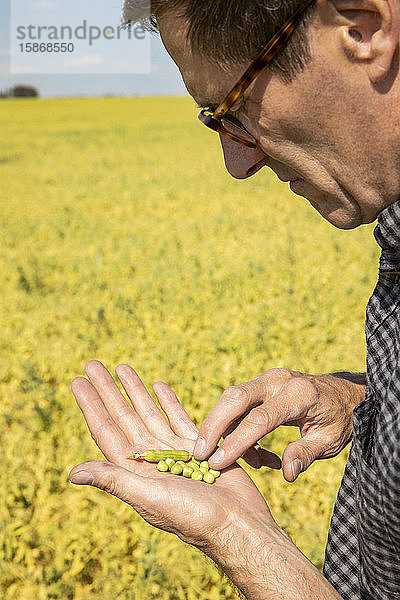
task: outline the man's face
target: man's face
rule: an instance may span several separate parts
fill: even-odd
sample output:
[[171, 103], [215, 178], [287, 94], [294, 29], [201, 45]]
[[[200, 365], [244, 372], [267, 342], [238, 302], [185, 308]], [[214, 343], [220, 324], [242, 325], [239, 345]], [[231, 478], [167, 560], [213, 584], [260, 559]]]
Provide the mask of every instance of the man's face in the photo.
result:
[[[231, 111], [258, 141], [258, 147], [251, 150], [220, 135], [227, 170], [232, 176], [241, 179], [249, 177], [265, 166], [270, 167], [282, 181], [289, 181], [293, 192], [306, 198], [324, 218], [339, 228], [349, 229], [374, 220], [379, 212], [400, 197], [399, 147], [397, 143], [398, 131], [393, 130], [399, 120], [388, 113], [388, 99], [386, 94], [378, 93], [371, 85], [363, 65], [350, 61], [342, 47], [336, 11], [326, 9], [322, 19], [317, 15], [310, 29], [309, 36], [313, 60], [289, 85], [266, 69], [246, 91], [243, 98]], [[191, 53], [186, 43], [186, 26], [173, 15], [164, 15], [159, 23], [163, 43], [180, 70], [188, 91], [201, 106], [217, 105], [221, 102], [248, 66], [243, 64], [226, 71], [208, 62], [205, 58]]]

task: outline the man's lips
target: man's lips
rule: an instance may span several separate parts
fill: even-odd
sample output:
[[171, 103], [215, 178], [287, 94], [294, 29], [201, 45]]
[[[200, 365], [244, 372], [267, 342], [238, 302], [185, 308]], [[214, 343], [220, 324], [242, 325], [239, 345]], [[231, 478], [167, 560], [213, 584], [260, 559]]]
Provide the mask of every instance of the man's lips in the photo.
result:
[[279, 175], [275, 169], [269, 163], [269, 159], [262, 159], [247, 172], [249, 176], [254, 173], [261, 169], [261, 168], [265, 166], [269, 167], [273, 171], [274, 171], [278, 178], [283, 182], [287, 182], [292, 183], [297, 182], [304, 181], [303, 178], [294, 175], [289, 177], [287, 176], [283, 176]]
[[302, 195], [303, 190], [304, 192], [304, 188], [303, 184], [305, 183], [304, 179], [300, 178], [298, 178], [293, 180], [289, 180], [290, 182], [290, 188], [292, 192]]
[[281, 176], [277, 174], [278, 178], [283, 182], [292, 182], [290, 183], [301, 180], [302, 182], [302, 179], [303, 178], [294, 176], [289, 178], [290, 177], [281, 177]]

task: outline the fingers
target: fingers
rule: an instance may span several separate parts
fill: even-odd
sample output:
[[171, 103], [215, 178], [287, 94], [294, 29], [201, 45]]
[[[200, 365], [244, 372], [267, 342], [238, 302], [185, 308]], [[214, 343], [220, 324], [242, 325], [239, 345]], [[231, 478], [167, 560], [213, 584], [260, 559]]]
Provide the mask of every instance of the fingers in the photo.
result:
[[121, 464], [132, 451], [132, 446], [123, 432], [114, 421], [105, 407], [99, 395], [94, 387], [89, 381], [84, 378], [76, 378], [72, 383], [72, 390], [79, 407], [82, 412], [94, 441], [107, 459], [117, 463]]
[[123, 364], [116, 367], [116, 372], [137, 413], [147, 429], [155, 438], [162, 440], [167, 444], [176, 445], [176, 437], [160, 409], [157, 406], [148, 392], [138, 375], [129, 365]]
[[311, 464], [323, 454], [326, 449], [326, 441], [323, 439], [318, 440], [305, 437], [290, 443], [286, 448], [282, 457], [282, 469], [284, 478], [290, 482], [294, 482], [300, 473], [305, 471]]
[[77, 485], [91, 485], [109, 493], [117, 497], [130, 505], [144, 518], [148, 519], [151, 514], [159, 512], [159, 508], [161, 501], [162, 491], [155, 478], [143, 477], [137, 474], [127, 470], [122, 467], [112, 463], [100, 461], [95, 461], [80, 464], [74, 467], [69, 474], [69, 478], [71, 482]]
[[128, 440], [135, 446], [138, 444], [144, 447], [150, 443], [152, 438], [146, 426], [120, 391], [113, 378], [109, 372], [100, 361], [92, 360], [86, 364], [85, 369], [86, 373], [101, 399], [104, 406], [113, 420], [125, 434]]
[[[232, 423], [242, 417], [246, 412], [276, 396], [282, 388], [293, 376], [292, 372], [285, 369], [270, 369], [267, 373], [257, 377], [246, 383], [231, 387], [224, 391], [217, 403], [201, 426], [199, 432], [199, 437], [194, 450], [195, 458], [206, 459], [214, 450], [220, 438]], [[254, 444], [249, 443], [247, 448]]]
[[296, 420], [302, 417], [311, 400], [310, 394], [315, 394], [314, 386], [306, 380], [301, 381], [305, 383], [299, 384], [297, 379], [291, 379], [282, 388], [278, 394], [252, 409], [231, 434], [227, 436], [218, 449], [208, 460], [211, 467], [218, 469], [226, 468], [244, 454], [247, 449], [255, 444], [265, 435], [271, 432], [284, 423]]
[[[240, 457], [244, 460], [253, 468], [258, 469], [264, 466], [275, 469], [281, 469], [281, 459], [275, 454], [262, 448], [258, 443], [246, 450], [245, 453]], [[236, 420], [224, 433], [223, 437], [225, 438], [234, 431], [234, 430], [243, 419], [242, 418]], [[247, 413], [245, 413], [244, 418]]]
[[264, 466], [277, 470], [281, 468], [281, 459], [275, 454], [269, 451], [262, 448], [257, 444], [255, 446], [248, 449], [241, 458], [247, 462], [252, 468], [258, 469]]
[[153, 389], [158, 399], [163, 410], [167, 416], [171, 429], [177, 436], [188, 439], [196, 440], [198, 435], [198, 430], [186, 412], [173, 391], [169, 386], [162, 382], [157, 382], [153, 385]]
[[[247, 383], [231, 387], [225, 390], [216, 404], [200, 427], [198, 439], [194, 449], [194, 456], [200, 460], [208, 457], [214, 450], [220, 438], [229, 427], [247, 411], [265, 400], [268, 389], [265, 381], [261, 376]], [[249, 447], [254, 444], [251, 443], [243, 448], [243, 452]], [[240, 453], [235, 459], [240, 456]]]

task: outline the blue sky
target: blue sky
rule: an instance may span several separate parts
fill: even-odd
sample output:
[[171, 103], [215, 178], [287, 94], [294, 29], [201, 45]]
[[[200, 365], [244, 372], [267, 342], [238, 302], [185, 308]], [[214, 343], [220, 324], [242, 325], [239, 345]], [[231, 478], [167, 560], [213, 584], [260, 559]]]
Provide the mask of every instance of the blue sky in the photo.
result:
[[[87, 96], [104, 95], [178, 95], [187, 94], [178, 70], [164, 49], [158, 37], [151, 37], [151, 74], [105, 74], [101, 75], [89, 74], [74, 75], [68, 74], [28, 74], [10, 75], [10, 60], [9, 56], [10, 48], [10, 2], [14, 0], [0, 0], [1, 19], [0, 26], [0, 89], [5, 89], [16, 83], [24, 83], [34, 85], [38, 88], [42, 97], [83, 95]], [[115, 8], [121, 4], [123, 0], [96, 0], [96, 10], [105, 14], [112, 6], [115, 15]], [[90, 4], [93, 0], [86, 0]]]

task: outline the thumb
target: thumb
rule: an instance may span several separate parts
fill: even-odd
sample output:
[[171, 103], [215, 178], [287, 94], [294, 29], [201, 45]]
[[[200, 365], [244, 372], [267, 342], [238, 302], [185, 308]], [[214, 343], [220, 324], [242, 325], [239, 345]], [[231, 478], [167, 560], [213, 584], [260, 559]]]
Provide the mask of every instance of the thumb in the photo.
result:
[[109, 493], [115, 496], [129, 504], [136, 509], [141, 505], [148, 502], [148, 494], [144, 495], [145, 488], [142, 477], [115, 464], [105, 461], [92, 461], [75, 466], [69, 474], [69, 479], [71, 483], [78, 485], [91, 485]]
[[305, 437], [290, 443], [284, 451], [282, 458], [282, 469], [284, 477], [287, 481], [292, 482], [297, 478], [300, 473], [305, 471], [322, 453], [325, 447], [322, 442], [315, 440], [310, 440]]

